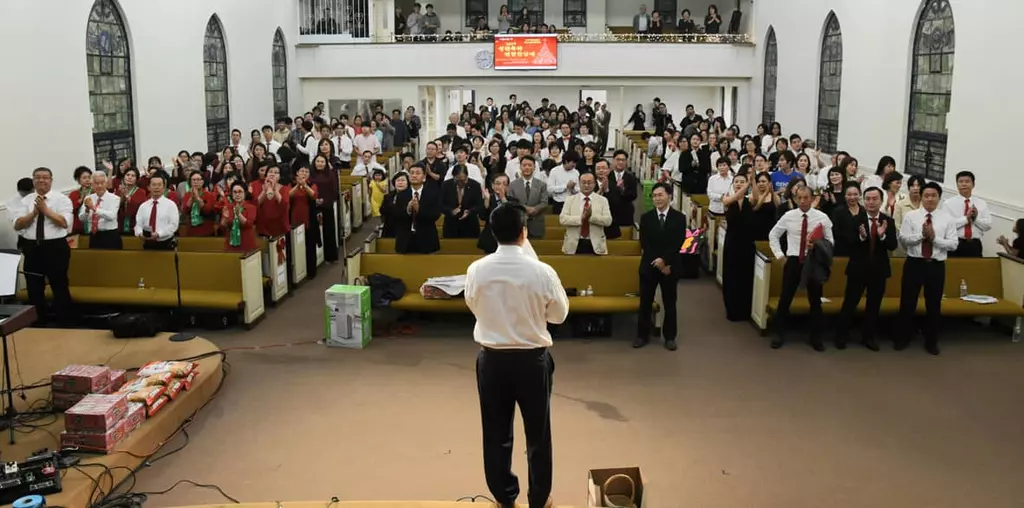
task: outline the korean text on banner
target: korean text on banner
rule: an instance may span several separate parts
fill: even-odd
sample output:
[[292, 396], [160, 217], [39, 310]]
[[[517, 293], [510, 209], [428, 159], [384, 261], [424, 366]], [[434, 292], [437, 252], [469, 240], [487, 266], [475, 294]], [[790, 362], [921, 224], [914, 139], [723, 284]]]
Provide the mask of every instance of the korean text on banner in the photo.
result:
[[494, 69], [499, 70], [553, 70], [558, 68], [558, 43], [557, 34], [514, 34], [504, 35], [495, 35], [494, 48]]

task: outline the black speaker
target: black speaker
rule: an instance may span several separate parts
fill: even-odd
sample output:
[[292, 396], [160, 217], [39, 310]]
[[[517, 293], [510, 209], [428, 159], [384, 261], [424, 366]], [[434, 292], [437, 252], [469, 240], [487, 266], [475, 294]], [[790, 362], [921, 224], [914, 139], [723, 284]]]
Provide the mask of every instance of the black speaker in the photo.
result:
[[122, 313], [115, 316], [110, 319], [110, 328], [115, 338], [134, 338], [153, 337], [162, 329], [165, 324], [166, 318], [162, 314], [152, 313]]

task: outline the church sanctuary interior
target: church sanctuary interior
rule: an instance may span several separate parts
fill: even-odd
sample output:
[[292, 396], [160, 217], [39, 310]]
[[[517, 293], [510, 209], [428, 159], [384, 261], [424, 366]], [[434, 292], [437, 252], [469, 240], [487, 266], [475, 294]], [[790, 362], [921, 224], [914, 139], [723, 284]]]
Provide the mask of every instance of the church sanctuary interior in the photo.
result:
[[1024, 178], [996, 134], [1019, 131], [1024, 73], [1010, 56], [1024, 54], [1024, 1], [992, 0], [12, 0], [0, 3], [0, 41], [7, 49], [0, 95], [7, 100], [0, 176], [0, 506], [82, 508], [242, 506], [253, 508], [864, 508], [1020, 508], [1024, 489]]

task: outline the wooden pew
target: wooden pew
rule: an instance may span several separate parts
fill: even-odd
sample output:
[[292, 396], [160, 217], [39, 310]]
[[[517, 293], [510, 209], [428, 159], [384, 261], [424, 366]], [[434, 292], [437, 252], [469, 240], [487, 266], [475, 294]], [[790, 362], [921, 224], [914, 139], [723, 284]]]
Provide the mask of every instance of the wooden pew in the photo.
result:
[[[593, 287], [595, 296], [583, 296], [570, 297], [570, 311], [578, 313], [629, 313], [638, 311], [640, 299], [634, 295], [639, 294], [639, 281], [636, 271], [640, 261], [640, 256], [540, 256], [541, 260], [554, 267], [565, 288], [585, 289], [588, 285]], [[420, 295], [419, 288], [430, 277], [465, 274], [470, 264], [481, 255], [447, 254], [413, 255], [361, 253], [348, 259], [349, 284], [353, 283], [356, 277], [379, 273], [401, 279], [406, 287], [406, 295], [390, 304], [392, 308], [409, 311], [453, 313], [469, 312], [464, 300], [458, 297], [448, 300], [427, 300]]]
[[[437, 254], [464, 254], [483, 255], [482, 251], [477, 248], [477, 239], [441, 239], [441, 249]], [[608, 256], [640, 256], [641, 252], [639, 241], [635, 240], [608, 241]], [[395, 254], [395, 238], [381, 238], [371, 235], [364, 244], [363, 251], [368, 253]], [[531, 240], [531, 244], [539, 256], [552, 255], [562, 255], [562, 240], [540, 239], [542, 240]]]
[[[166, 251], [120, 250], [93, 250], [77, 248], [71, 250], [71, 259], [68, 273], [72, 298], [76, 304], [108, 305], [123, 307], [142, 307], [175, 308], [177, 304], [177, 283], [175, 273], [175, 253]], [[186, 310], [238, 313], [246, 326], [253, 326], [265, 313], [262, 278], [261, 257], [258, 251], [243, 254], [219, 252], [178, 252], [182, 305]], [[27, 301], [27, 290], [21, 290], [17, 296]], [[47, 288], [47, 300], [52, 298], [51, 291]], [[138, 288], [141, 281], [146, 288]]]
[[[950, 258], [946, 260], [945, 298], [942, 303], [943, 316], [1017, 318], [1024, 317], [1024, 309], [1021, 290], [1024, 286], [1024, 264], [1004, 258]], [[774, 260], [766, 242], [759, 242], [755, 260], [754, 301], [751, 312], [752, 320], [763, 331], [768, 329], [771, 316], [777, 309], [782, 279], [784, 260]], [[823, 314], [838, 315], [843, 303], [846, 280], [845, 272], [848, 258], [834, 258], [830, 280], [823, 287], [823, 297], [831, 301], [822, 303]], [[898, 315], [902, 272], [906, 258], [890, 258], [893, 276], [888, 280], [880, 311], [883, 315]], [[1000, 299], [998, 303], [984, 305], [959, 300], [959, 287], [961, 279], [966, 281], [970, 294], [989, 295]], [[809, 309], [804, 290], [799, 290], [791, 306], [791, 313], [795, 315], [807, 314]], [[924, 296], [918, 299], [917, 314], [925, 314]], [[866, 301], [862, 298], [858, 310], [862, 312]]]

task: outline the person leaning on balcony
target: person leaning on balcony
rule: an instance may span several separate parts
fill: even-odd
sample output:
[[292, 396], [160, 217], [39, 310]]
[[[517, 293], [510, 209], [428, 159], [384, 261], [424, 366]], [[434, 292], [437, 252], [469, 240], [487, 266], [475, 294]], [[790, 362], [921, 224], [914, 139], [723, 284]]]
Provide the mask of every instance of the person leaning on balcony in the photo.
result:
[[423, 17], [422, 24], [423, 22], [423, 33], [429, 35], [436, 35], [440, 30], [440, 18], [434, 10], [434, 6], [431, 4], [426, 4], [426, 13]]
[[407, 34], [413, 36], [419, 36], [422, 32], [422, 15], [420, 12], [421, 8], [421, 4], [417, 2], [413, 6], [413, 12], [409, 14], [406, 20]]
[[648, 33], [651, 25], [651, 16], [647, 12], [647, 5], [641, 5], [638, 14], [633, 17], [633, 28], [635, 33], [642, 34]]
[[698, 32], [695, 24], [691, 17], [691, 13], [689, 9], [685, 9], [681, 12], [681, 16], [677, 24], [677, 33], [682, 34], [693, 34]]

